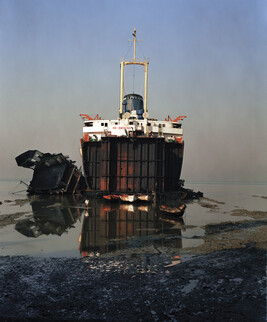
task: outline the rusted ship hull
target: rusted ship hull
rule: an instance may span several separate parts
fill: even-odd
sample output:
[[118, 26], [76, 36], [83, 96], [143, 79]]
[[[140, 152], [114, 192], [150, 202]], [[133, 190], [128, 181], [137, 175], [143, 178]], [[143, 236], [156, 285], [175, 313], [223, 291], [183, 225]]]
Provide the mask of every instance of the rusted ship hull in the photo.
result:
[[161, 193], [179, 190], [180, 186], [179, 182], [183, 159], [184, 143], [172, 142], [166, 142], [165, 138], [153, 137], [140, 137], [136, 138], [126, 137], [115, 137], [110, 136], [102, 137], [102, 141], [81, 141], [82, 152], [84, 173], [89, 190], [118, 193], [149, 193], [154, 192]]

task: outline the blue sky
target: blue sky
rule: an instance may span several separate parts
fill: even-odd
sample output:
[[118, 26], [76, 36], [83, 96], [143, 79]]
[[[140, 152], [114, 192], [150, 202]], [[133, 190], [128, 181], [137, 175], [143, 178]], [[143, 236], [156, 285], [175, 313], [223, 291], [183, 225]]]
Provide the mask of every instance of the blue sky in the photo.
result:
[[[44, 152], [61, 152], [68, 155], [80, 165], [79, 140], [82, 134], [82, 122], [78, 114], [84, 113], [94, 116], [98, 113], [104, 118], [116, 118], [119, 106], [120, 60], [129, 50], [133, 29], [137, 27], [137, 38], [142, 40], [137, 46], [137, 56], [150, 58], [149, 71], [148, 108], [151, 117], [162, 119], [168, 116], [188, 115], [183, 124], [185, 145], [185, 151], [182, 177], [187, 181], [234, 181], [267, 182], [267, 107], [267, 2], [263, 0], [130, 0], [0, 0], [0, 135], [1, 153], [0, 178], [31, 178], [31, 171], [17, 167], [14, 157], [29, 149], [37, 149]], [[137, 67], [134, 88], [136, 93], [144, 87], [137, 82], [144, 75]], [[126, 90], [132, 91], [132, 72], [129, 72]]]

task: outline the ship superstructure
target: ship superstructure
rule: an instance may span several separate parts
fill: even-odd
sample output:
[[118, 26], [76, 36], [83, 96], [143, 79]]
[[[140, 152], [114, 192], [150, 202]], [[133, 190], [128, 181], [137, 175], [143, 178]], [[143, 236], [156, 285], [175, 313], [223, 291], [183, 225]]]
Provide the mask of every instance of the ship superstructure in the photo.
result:
[[[81, 145], [84, 172], [89, 190], [121, 193], [162, 192], [177, 191], [180, 186], [179, 182], [182, 164], [184, 147], [182, 126], [181, 121], [187, 116], [179, 116], [173, 120], [169, 117], [163, 121], [148, 117], [147, 100], [148, 60], [141, 61], [136, 59], [136, 28], [133, 33], [134, 51], [133, 60], [128, 61], [122, 60], [120, 64], [121, 73], [119, 118], [112, 120], [102, 119], [97, 115], [93, 118], [86, 114], [80, 114], [84, 123]], [[140, 65], [144, 66], [145, 79], [144, 98], [136, 93], [124, 94], [124, 70], [126, 65]]]

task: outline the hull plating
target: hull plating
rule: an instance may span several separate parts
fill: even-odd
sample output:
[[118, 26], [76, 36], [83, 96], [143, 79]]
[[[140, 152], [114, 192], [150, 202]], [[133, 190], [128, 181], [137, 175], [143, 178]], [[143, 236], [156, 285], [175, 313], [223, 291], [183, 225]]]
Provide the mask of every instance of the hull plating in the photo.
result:
[[144, 193], [145, 192], [166, 192], [179, 190], [179, 182], [182, 165], [184, 145], [183, 143], [166, 142], [163, 138], [140, 137], [136, 138], [122, 137], [103, 137], [101, 141], [97, 142], [88, 141], [82, 143], [83, 162], [84, 172], [89, 189], [99, 191]]

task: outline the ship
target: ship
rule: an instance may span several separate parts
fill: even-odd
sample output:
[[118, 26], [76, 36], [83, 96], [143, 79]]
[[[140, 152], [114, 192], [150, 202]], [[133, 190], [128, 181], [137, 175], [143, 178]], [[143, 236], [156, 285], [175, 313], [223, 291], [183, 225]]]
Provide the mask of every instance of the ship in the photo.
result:
[[[122, 194], [152, 193], [161, 194], [178, 191], [182, 188], [180, 178], [183, 160], [184, 148], [182, 121], [187, 116], [179, 116], [173, 119], [169, 116], [162, 121], [149, 117], [147, 106], [148, 72], [149, 59], [140, 60], [136, 58], [136, 27], [133, 33], [133, 59], [126, 60], [122, 59], [120, 63], [121, 78], [120, 83], [120, 102], [118, 118], [113, 120], [103, 119], [97, 114], [94, 118], [86, 114], [80, 114], [83, 121], [83, 135], [80, 141], [83, 169], [88, 191], [92, 191], [105, 193]], [[130, 65], [140, 65], [144, 67], [144, 96], [134, 93], [124, 94], [124, 79], [125, 67]]]

